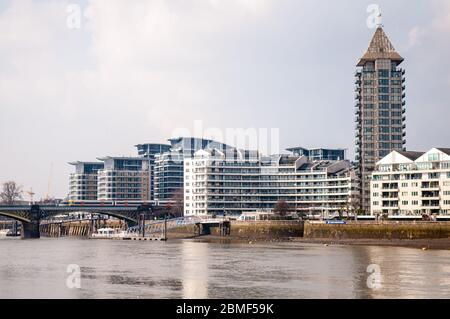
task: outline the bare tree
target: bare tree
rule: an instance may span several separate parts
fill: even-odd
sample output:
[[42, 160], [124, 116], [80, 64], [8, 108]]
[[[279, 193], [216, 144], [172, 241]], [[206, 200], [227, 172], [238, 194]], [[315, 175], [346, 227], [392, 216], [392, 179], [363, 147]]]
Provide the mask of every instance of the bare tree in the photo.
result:
[[353, 216], [359, 215], [360, 208], [360, 204], [359, 197], [355, 195], [351, 195], [348, 200], [344, 203], [342, 205], [340, 209], [339, 210], [339, 216], [341, 220], [343, 218], [344, 212], [347, 214], [347, 217], [350, 217], [350, 215], [355, 215]]
[[274, 212], [278, 213], [281, 216], [285, 217], [290, 210], [290, 208], [287, 202], [283, 200], [281, 200], [277, 202], [274, 208]]
[[14, 181], [8, 181], [3, 184], [2, 191], [0, 194], [1, 201], [4, 203], [8, 205], [12, 205], [17, 201], [22, 199], [22, 191], [21, 187], [17, 185]]
[[168, 210], [169, 210], [171, 216], [174, 217], [182, 217], [184, 214], [184, 190], [185, 189], [181, 188], [174, 192], [171, 198], [172, 203], [170, 205]]

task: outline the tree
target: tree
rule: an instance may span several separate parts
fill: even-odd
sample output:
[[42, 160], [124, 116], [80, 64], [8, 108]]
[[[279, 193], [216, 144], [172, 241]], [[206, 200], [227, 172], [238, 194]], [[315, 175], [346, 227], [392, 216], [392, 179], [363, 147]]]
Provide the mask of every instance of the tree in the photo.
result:
[[22, 191], [21, 187], [17, 185], [14, 181], [8, 181], [3, 184], [2, 191], [0, 194], [0, 198], [2, 202], [8, 205], [12, 205], [17, 201], [22, 199]]
[[274, 208], [274, 212], [278, 213], [281, 216], [286, 216], [287, 214], [290, 210], [290, 208], [287, 202], [283, 200], [281, 200], [277, 202]]
[[343, 217], [343, 212], [347, 213], [347, 217], [350, 217], [351, 213], [353, 216], [360, 215], [360, 203], [359, 196], [354, 195], [350, 195], [348, 199], [341, 207], [339, 211], [339, 216], [341, 220]]
[[171, 204], [168, 208], [169, 212], [172, 217], [182, 217], [184, 214], [184, 190], [185, 189], [181, 188], [174, 192], [171, 198]]

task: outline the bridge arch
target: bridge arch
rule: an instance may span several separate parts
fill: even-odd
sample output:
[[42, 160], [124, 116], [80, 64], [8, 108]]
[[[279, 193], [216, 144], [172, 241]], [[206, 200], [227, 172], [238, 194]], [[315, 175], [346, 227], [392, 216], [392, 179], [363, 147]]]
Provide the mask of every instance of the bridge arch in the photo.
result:
[[32, 221], [25, 215], [27, 215], [26, 212], [14, 213], [16, 212], [4, 212], [0, 211], [0, 216], [7, 217], [17, 221], [26, 223], [30, 223]]

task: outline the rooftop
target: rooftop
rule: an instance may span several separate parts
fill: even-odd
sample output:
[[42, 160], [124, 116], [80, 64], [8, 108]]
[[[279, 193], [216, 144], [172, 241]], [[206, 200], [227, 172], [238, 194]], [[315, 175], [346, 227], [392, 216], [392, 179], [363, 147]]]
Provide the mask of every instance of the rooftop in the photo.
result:
[[404, 156], [413, 161], [414, 161], [420, 157], [424, 154], [425, 154], [425, 152], [413, 151], [396, 151], [400, 154]]
[[365, 62], [374, 61], [380, 59], [388, 59], [394, 61], [401, 62], [405, 59], [399, 55], [390, 41], [388, 37], [381, 26], [379, 26], [376, 31], [372, 39], [366, 52], [363, 56], [358, 62], [357, 66], [364, 66]]

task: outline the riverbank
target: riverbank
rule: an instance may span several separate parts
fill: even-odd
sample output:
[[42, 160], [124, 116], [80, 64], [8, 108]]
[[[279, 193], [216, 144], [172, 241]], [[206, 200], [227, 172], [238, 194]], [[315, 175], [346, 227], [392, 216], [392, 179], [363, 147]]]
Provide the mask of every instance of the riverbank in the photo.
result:
[[387, 239], [340, 239], [318, 238], [292, 238], [288, 240], [290, 241], [304, 243], [318, 244], [329, 245], [329, 246], [336, 245], [363, 246], [380, 246], [385, 247], [387, 246], [396, 247], [413, 248], [427, 250], [450, 250], [450, 238], [430, 239], [395, 239], [391, 240]]
[[290, 242], [310, 244], [320, 244], [326, 246], [368, 246], [391, 247], [396, 247], [411, 248], [425, 250], [450, 250], [450, 239], [423, 239], [401, 240], [373, 239], [342, 239], [316, 238], [290, 237], [292, 238], [264, 239], [261, 238], [257, 239], [249, 237], [248, 238], [240, 237], [224, 237], [212, 235], [208, 235], [189, 239], [193, 240], [203, 242], [229, 244], [233, 243], [253, 245], [263, 243], [283, 243]]

